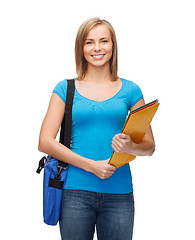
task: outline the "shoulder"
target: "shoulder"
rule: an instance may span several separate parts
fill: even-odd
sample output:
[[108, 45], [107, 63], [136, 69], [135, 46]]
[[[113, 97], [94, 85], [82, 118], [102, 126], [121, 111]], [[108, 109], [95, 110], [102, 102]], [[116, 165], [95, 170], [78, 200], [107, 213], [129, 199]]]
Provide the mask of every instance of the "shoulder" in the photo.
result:
[[139, 86], [134, 82], [133, 81], [122, 78], [121, 79], [123, 84], [123, 88], [126, 96], [128, 97], [129, 101], [129, 108], [130, 108], [134, 105], [142, 98], [143, 98], [143, 95], [141, 90]]
[[55, 87], [53, 91], [55, 93], [64, 101], [64, 103], [66, 102], [66, 98], [67, 84], [67, 79], [60, 81]]
[[134, 82], [133, 81], [122, 78], [121, 79], [125, 87], [129, 89], [127, 90], [133, 90], [139, 88], [140, 90], [140, 87]]

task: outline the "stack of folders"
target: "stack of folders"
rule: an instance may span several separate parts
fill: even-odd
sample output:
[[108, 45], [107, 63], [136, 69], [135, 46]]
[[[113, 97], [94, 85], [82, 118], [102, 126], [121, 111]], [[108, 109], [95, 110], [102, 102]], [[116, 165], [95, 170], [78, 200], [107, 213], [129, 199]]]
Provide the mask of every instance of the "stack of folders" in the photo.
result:
[[[143, 140], [145, 134], [148, 129], [153, 118], [158, 108], [160, 103], [156, 100], [145, 105], [130, 112], [125, 123], [122, 133], [127, 134], [128, 134], [133, 142], [138, 144], [139, 143]], [[122, 166], [128, 163], [136, 158], [136, 156], [130, 154], [124, 153], [126, 152], [119, 153], [113, 152], [113, 153], [108, 164], [116, 166], [117, 168]]]

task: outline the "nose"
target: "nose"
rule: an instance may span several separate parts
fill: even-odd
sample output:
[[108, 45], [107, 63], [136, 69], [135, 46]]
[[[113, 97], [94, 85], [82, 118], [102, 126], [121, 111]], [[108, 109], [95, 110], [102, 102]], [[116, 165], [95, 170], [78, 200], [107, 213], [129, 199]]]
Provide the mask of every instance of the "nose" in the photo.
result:
[[100, 43], [98, 42], [96, 42], [95, 45], [95, 49], [93, 50], [97, 51], [100, 51], [101, 49]]

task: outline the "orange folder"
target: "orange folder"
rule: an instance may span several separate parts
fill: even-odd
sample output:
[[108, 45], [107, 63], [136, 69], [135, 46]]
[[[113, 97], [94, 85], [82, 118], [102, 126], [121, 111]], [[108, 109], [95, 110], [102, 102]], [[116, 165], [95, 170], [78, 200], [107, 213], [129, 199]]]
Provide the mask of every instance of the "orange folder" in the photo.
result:
[[[156, 100], [154, 101], [149, 103], [145, 105], [130, 112], [125, 123], [122, 133], [130, 135], [131, 140], [135, 143], [140, 143], [143, 139], [146, 132], [149, 127], [152, 120], [158, 108], [160, 103]], [[117, 168], [122, 166], [128, 163], [136, 158], [136, 156], [129, 154], [128, 154], [124, 152], [120, 153], [113, 152], [113, 153], [108, 164], [116, 166]]]

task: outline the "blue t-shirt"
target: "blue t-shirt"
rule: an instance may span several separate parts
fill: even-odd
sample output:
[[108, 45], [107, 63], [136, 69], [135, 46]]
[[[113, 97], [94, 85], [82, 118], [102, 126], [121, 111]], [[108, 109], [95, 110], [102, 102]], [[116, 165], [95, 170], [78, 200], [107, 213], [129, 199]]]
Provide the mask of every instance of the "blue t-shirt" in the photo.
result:
[[[113, 152], [111, 145], [113, 136], [121, 132], [129, 109], [139, 101], [143, 96], [139, 86], [132, 82], [121, 78], [122, 86], [120, 90], [113, 97], [101, 102], [88, 99], [80, 94], [75, 87], [75, 93], [72, 112], [72, 126], [71, 149], [74, 152], [84, 157], [98, 161], [99, 160], [106, 160], [110, 158]], [[117, 169], [115, 173], [109, 179], [101, 179], [95, 175], [82, 169], [69, 164], [68, 176], [64, 188], [67, 189], [83, 190], [104, 193], [108, 193], [123, 194], [133, 192], [132, 178], [129, 163]], [[63, 80], [57, 84], [53, 92], [57, 94], [65, 103], [66, 101], [67, 80]]]

